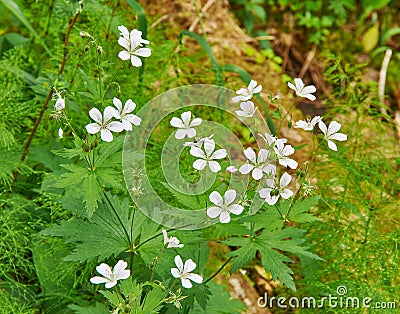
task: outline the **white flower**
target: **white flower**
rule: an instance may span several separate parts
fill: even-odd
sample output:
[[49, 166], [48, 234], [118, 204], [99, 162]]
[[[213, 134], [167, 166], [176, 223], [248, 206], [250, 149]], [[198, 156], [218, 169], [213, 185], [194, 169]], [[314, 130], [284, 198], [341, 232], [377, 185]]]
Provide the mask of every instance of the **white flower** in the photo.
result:
[[115, 118], [120, 119], [124, 129], [124, 130], [131, 131], [132, 129], [132, 124], [136, 126], [140, 125], [141, 121], [141, 118], [131, 113], [136, 107], [136, 104], [130, 99], [127, 100], [124, 107], [122, 109], [122, 103], [118, 98], [114, 97], [113, 100], [113, 104], [117, 107], [118, 111], [115, 112]]
[[292, 83], [288, 82], [288, 86], [295, 91], [297, 96], [302, 97], [304, 97], [312, 101], [313, 101], [317, 98], [311, 94], [316, 92], [316, 89], [314, 85], [305, 86], [305, 85], [301, 79], [299, 78], [295, 78], [295, 87]]
[[263, 139], [264, 139], [267, 144], [268, 147], [270, 148], [275, 146], [277, 142], [282, 142], [280, 143], [285, 144], [287, 141], [288, 140], [284, 138], [280, 139], [277, 139], [276, 136], [271, 135], [267, 133], [263, 134], [265, 135], [259, 134]]
[[203, 277], [197, 274], [190, 273], [196, 268], [196, 264], [190, 259], [186, 261], [184, 265], [182, 260], [180, 256], [178, 255], [176, 256], [175, 257], [175, 263], [177, 267], [178, 268], [171, 268], [171, 273], [173, 277], [182, 279], [181, 280], [182, 286], [185, 288], [189, 288], [193, 287], [191, 281], [195, 282], [199, 284], [203, 282]]
[[166, 230], [163, 229], [162, 231], [164, 239], [164, 245], [168, 244], [167, 247], [168, 248], [180, 248], [184, 247], [184, 244], [180, 244], [180, 242], [176, 237], [172, 237], [174, 236], [168, 238], [168, 236]]
[[121, 122], [114, 121], [110, 121], [116, 114], [116, 109], [109, 106], [104, 109], [104, 118], [101, 113], [97, 108], [92, 108], [89, 112], [89, 116], [97, 123], [89, 123], [86, 127], [87, 132], [91, 134], [95, 134], [100, 131], [101, 133], [101, 139], [107, 142], [111, 142], [113, 140], [113, 136], [111, 132], [122, 132], [124, 128]]
[[192, 127], [200, 125], [202, 123], [202, 119], [198, 118], [194, 118], [191, 122], [191, 118], [192, 112], [188, 111], [181, 114], [181, 119], [177, 118], [178, 117], [173, 117], [170, 121], [171, 126], [179, 128], [180, 129], [176, 131], [175, 136], [178, 139], [183, 139], [186, 135], [188, 138], [192, 138], [196, 136], [196, 130]]
[[198, 170], [202, 170], [208, 165], [211, 171], [215, 173], [221, 170], [221, 167], [217, 161], [214, 160], [221, 159], [225, 158], [227, 154], [225, 149], [219, 149], [214, 152], [215, 147], [215, 143], [212, 139], [211, 141], [204, 142], [204, 148], [203, 146], [204, 151], [198, 147], [192, 146], [190, 150], [190, 155], [200, 158], [193, 162], [193, 167]]
[[60, 139], [64, 138], [63, 137], [63, 132], [62, 128], [59, 128], [58, 133], [59, 140]]
[[228, 166], [226, 169], [226, 171], [230, 173], [234, 173], [238, 171], [238, 170], [235, 166], [231, 165], [233, 166]]
[[231, 100], [234, 102], [245, 101], [250, 100], [253, 96], [253, 94], [260, 93], [262, 89], [262, 87], [261, 85], [257, 86], [257, 82], [253, 80], [252, 79], [247, 88], [242, 88], [235, 93], [239, 95], [240, 96], [236, 96]]
[[138, 67], [142, 66], [142, 62], [138, 56], [143, 57], [149, 57], [151, 54], [151, 48], [140, 48], [143, 44], [147, 44], [151, 43], [148, 40], [142, 39], [142, 32], [135, 29], [130, 32], [128, 30], [125, 26], [117, 26], [121, 33], [121, 37], [117, 40], [119, 45], [126, 49], [122, 51], [117, 56], [124, 61], [128, 60], [130, 59], [133, 66]]
[[293, 159], [286, 157], [292, 155], [294, 152], [294, 148], [290, 145], [284, 145], [284, 141], [277, 140], [275, 143], [274, 151], [279, 161], [279, 164], [285, 167], [289, 167], [292, 169], [296, 169], [298, 165], [299, 164]]
[[235, 200], [237, 192], [231, 189], [226, 191], [223, 198], [217, 191], [213, 191], [209, 196], [211, 202], [217, 206], [207, 208], [207, 215], [211, 218], [215, 218], [219, 216], [220, 223], [230, 223], [230, 214], [240, 215], [243, 211], [243, 206], [236, 204], [232, 204]]
[[293, 194], [294, 193], [290, 190], [285, 188], [290, 182], [292, 178], [289, 174], [285, 173], [284, 173], [280, 179], [280, 187], [278, 188], [276, 187], [275, 180], [273, 179], [267, 179], [266, 182], [268, 187], [263, 189], [259, 190], [259, 194], [261, 198], [265, 199], [265, 200], [269, 205], [273, 205], [276, 204], [280, 196], [285, 199], [286, 199], [290, 198]]
[[327, 128], [324, 122], [321, 119], [318, 124], [319, 127], [324, 134], [324, 138], [327, 140], [329, 148], [335, 151], [337, 151], [337, 147], [335, 143], [331, 140], [346, 141], [348, 136], [342, 133], [337, 133], [340, 129], [341, 128], [341, 124], [335, 121], [332, 121]]
[[101, 274], [104, 277], [97, 276], [90, 278], [90, 282], [94, 284], [100, 284], [105, 283], [105, 288], [111, 288], [116, 285], [118, 280], [127, 279], [130, 275], [130, 270], [126, 270], [127, 264], [124, 260], [119, 260], [115, 266], [113, 270], [111, 270], [110, 266], [104, 263], [103, 263], [96, 267], [97, 272]]
[[296, 121], [294, 128], [300, 128], [306, 131], [311, 131], [313, 130], [315, 125], [322, 119], [320, 116], [315, 116], [315, 117], [310, 120], [310, 119]]
[[240, 106], [241, 110], [237, 110], [235, 111], [238, 116], [245, 117], [253, 117], [257, 109], [252, 101], [248, 101], [240, 103]]
[[64, 109], [65, 107], [65, 99], [61, 97], [61, 94], [59, 93], [57, 93], [57, 97], [58, 97], [55, 104], [54, 103], [54, 108], [56, 111], [60, 111]]
[[247, 174], [251, 172], [251, 174], [254, 180], [259, 180], [263, 177], [264, 173], [271, 175], [274, 175], [276, 171], [276, 167], [274, 165], [267, 163], [270, 151], [265, 149], [261, 149], [258, 154], [256, 159], [256, 154], [253, 149], [250, 147], [243, 151], [247, 159], [248, 159], [246, 163], [239, 168], [239, 172], [242, 174]]
[[209, 142], [213, 141], [212, 138], [215, 135], [213, 134], [207, 137], [201, 138], [195, 138], [195, 141], [191, 142], [185, 142], [184, 145], [186, 147], [191, 147], [195, 146], [201, 148], [204, 142]]

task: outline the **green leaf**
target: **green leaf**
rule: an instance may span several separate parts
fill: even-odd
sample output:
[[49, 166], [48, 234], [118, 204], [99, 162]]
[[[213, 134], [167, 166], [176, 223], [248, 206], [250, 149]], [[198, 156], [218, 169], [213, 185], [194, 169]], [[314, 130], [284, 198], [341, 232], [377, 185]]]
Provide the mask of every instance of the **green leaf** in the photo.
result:
[[41, 38], [36, 32], [33, 27], [24, 14], [16, 2], [12, 0], [0, 0], [0, 2], [16, 16], [20, 21], [31, 33], [39, 42], [45, 50], [49, 56], [51, 56], [51, 52], [42, 40]]
[[221, 86], [223, 86], [224, 83], [222, 75], [222, 69], [216, 58], [213, 53], [210, 45], [207, 41], [207, 40], [200, 36], [194, 33], [187, 30], [184, 30], [180, 35], [180, 42], [183, 35], [185, 35], [194, 39], [198, 42], [206, 53], [212, 64], [214, 72], [215, 70], [216, 81], [216, 85]]
[[300, 223], [316, 221], [321, 220], [308, 212], [311, 208], [317, 204], [319, 200], [318, 195], [317, 197], [307, 198], [303, 200], [297, 200], [289, 212], [290, 204], [291, 203], [287, 202], [282, 203], [282, 212], [286, 214], [286, 218], [290, 221], [294, 221]]
[[247, 237], [245, 238], [233, 238], [223, 241], [224, 244], [232, 246], [242, 246], [239, 249], [228, 253], [227, 255], [237, 257], [233, 261], [230, 271], [232, 273], [238, 270], [243, 267], [254, 258], [256, 253], [259, 248], [257, 245], [255, 238], [251, 237]]
[[63, 237], [67, 243], [72, 243], [76, 244], [74, 251], [63, 260], [68, 261], [77, 261], [82, 262], [91, 261], [95, 259], [103, 260], [112, 256], [116, 256], [129, 248], [130, 242], [129, 236], [131, 227], [128, 200], [124, 199], [121, 204], [118, 199], [107, 194], [106, 199], [106, 204], [100, 204], [98, 208], [92, 217], [92, 221], [76, 217], [71, 220], [63, 220], [61, 224], [44, 230], [40, 234], [51, 236]]
[[97, 178], [95, 173], [91, 172], [85, 179], [83, 183], [83, 192], [85, 205], [87, 209], [88, 217], [90, 218], [93, 214], [96, 208], [98, 203], [101, 199], [101, 194], [102, 190], [98, 183]]
[[73, 313], [80, 314], [109, 314], [109, 312], [107, 308], [104, 304], [96, 302], [94, 306], [80, 307], [82, 306], [74, 305], [68, 305], [68, 308], [75, 312]]

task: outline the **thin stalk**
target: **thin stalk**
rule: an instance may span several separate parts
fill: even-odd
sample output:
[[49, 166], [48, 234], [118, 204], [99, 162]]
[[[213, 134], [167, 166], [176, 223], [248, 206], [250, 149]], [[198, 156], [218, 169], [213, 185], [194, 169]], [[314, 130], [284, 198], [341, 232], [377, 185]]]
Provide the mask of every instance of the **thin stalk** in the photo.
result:
[[215, 273], [207, 279], [204, 283], [205, 284], [211, 280], [222, 271], [225, 266], [234, 258], [232, 257], [230, 257]]
[[114, 207], [112, 203], [106, 193], [103, 190], [103, 193], [108, 202], [110, 206], [114, 212], [118, 220], [122, 227], [126, 237], [129, 244], [133, 243], [132, 242], [129, 236], [129, 234], [124, 225], [121, 218], [120, 217], [117, 211]]

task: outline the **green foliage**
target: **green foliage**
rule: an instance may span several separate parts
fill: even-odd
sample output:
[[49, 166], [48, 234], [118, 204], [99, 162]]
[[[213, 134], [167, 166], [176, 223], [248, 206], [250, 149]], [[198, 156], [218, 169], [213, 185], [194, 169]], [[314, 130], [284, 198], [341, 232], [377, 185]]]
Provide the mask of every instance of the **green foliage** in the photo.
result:
[[286, 228], [278, 231], [265, 231], [254, 237], [236, 238], [232, 238], [222, 242], [231, 246], [241, 247], [238, 250], [228, 253], [228, 256], [234, 256], [235, 258], [232, 265], [231, 272], [235, 271], [246, 265], [249, 261], [253, 259], [258, 251], [261, 255], [261, 261], [266, 271], [271, 272], [274, 280], [278, 278], [285, 285], [295, 291], [296, 289], [292, 276], [293, 272], [285, 263], [293, 261], [289, 258], [275, 250], [277, 249], [294, 254], [298, 256], [306, 257], [317, 260], [322, 259], [314, 254], [307, 251], [307, 247], [300, 246], [305, 242], [304, 236], [304, 230], [293, 228]]

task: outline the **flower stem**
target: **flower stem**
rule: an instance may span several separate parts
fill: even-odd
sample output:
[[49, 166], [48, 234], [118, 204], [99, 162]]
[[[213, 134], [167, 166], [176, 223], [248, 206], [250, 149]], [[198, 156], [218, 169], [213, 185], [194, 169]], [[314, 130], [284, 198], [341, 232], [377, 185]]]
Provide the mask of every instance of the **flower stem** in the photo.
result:
[[206, 280], [205, 279], [204, 284], [206, 284], [208, 282], [221, 272], [226, 265], [234, 258], [232, 257], [230, 257], [215, 273]]

